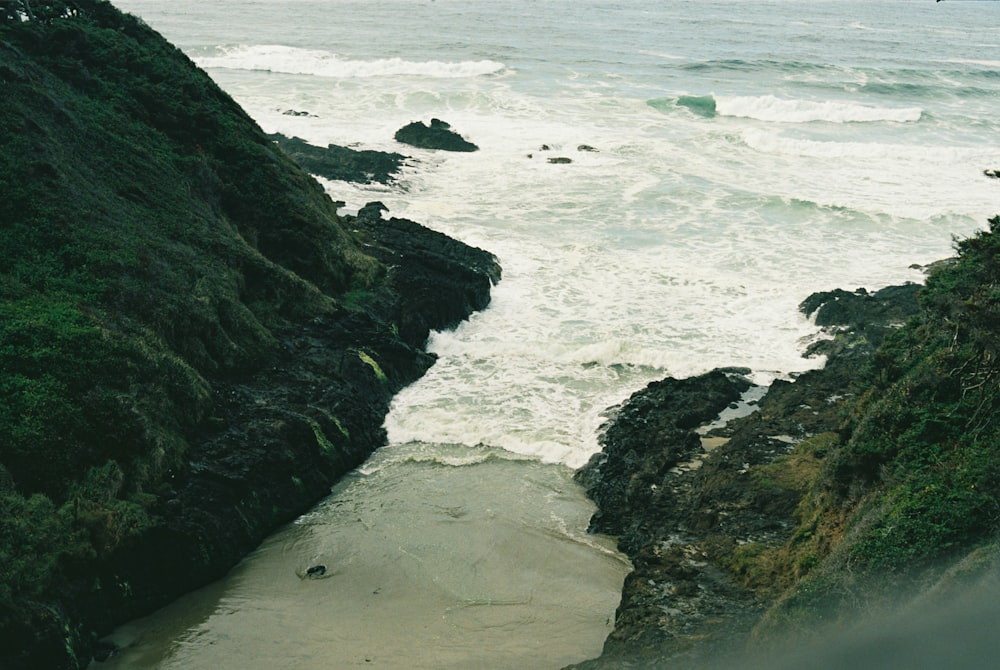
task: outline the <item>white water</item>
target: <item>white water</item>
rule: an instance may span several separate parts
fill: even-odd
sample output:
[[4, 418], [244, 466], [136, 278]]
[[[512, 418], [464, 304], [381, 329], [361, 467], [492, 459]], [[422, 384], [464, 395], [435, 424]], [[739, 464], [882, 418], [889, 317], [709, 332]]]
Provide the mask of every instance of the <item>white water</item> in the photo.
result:
[[[922, 280], [912, 265], [929, 263], [951, 254], [952, 235], [968, 236], [999, 210], [1000, 183], [982, 176], [985, 168], [1000, 168], [1000, 2], [717, 0], [666, 3], [547, 0], [279, 0], [259, 1], [129, 0], [118, 5], [139, 14], [187, 52], [265, 128], [320, 144], [335, 143], [404, 153], [412, 157], [397, 186], [325, 185], [350, 210], [379, 199], [396, 215], [411, 218], [496, 254], [505, 269], [491, 306], [452, 332], [433, 334], [429, 346], [441, 358], [427, 375], [398, 396], [386, 424], [391, 444], [383, 453], [423, 453], [440, 462], [472, 454], [460, 489], [467, 496], [499, 496], [510, 482], [481, 476], [480, 444], [548, 464], [564, 478], [595, 451], [602, 412], [654, 378], [694, 374], [721, 365], [749, 366], [760, 383], [818, 364], [799, 355], [816, 328], [797, 313], [797, 304], [813, 291]], [[442, 118], [481, 148], [474, 154], [450, 154], [412, 149], [392, 141], [394, 131], [409, 121]], [[404, 476], [422, 467], [403, 457], [385, 468]], [[550, 518], [543, 496], [531, 498], [540, 518]], [[554, 155], [573, 159], [567, 166], [548, 163]], [[470, 526], [464, 532], [489, 534], [488, 525]], [[592, 566], [608, 566], [598, 553]]]

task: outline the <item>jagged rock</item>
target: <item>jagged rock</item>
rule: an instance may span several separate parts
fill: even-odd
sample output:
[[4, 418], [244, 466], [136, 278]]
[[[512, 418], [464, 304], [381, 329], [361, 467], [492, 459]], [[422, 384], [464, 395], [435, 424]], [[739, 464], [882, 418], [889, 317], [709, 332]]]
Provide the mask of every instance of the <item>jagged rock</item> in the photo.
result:
[[600, 438], [602, 449], [576, 475], [599, 508], [591, 522], [591, 531], [619, 536], [626, 553], [633, 552], [647, 539], [639, 529], [648, 525], [649, 505], [657, 497], [665, 476], [671, 469], [701, 449], [700, 439], [694, 428], [711, 420], [751, 386], [751, 382], [739, 374], [716, 370], [697, 377], [685, 379], [668, 378], [654, 382], [636, 393], [618, 410]]
[[470, 152], [478, 150], [478, 146], [466, 140], [456, 132], [452, 130], [450, 124], [435, 118], [431, 120], [429, 126], [419, 121], [411, 123], [401, 128], [396, 132], [394, 137], [397, 141], [420, 148], [462, 152]]
[[552, 157], [547, 159], [547, 162], [551, 164], [568, 164], [572, 163], [572, 159], [565, 157]]
[[287, 137], [278, 132], [267, 136], [277, 143], [282, 150], [304, 169], [312, 174], [332, 180], [360, 183], [376, 182], [386, 184], [390, 183], [398, 174], [406, 158], [403, 154], [366, 150], [356, 150], [331, 144], [324, 148], [312, 145], [297, 137]]
[[[625, 580], [614, 627], [599, 658], [570, 667], [591, 670], [625, 667], [660, 668], [688, 667], [707, 662], [717, 668], [719, 655], [739, 654], [770, 600], [736, 581], [729, 566], [740, 545], [776, 546], [786, 541], [794, 528], [794, 513], [804, 493], [793, 487], [755, 483], [755, 474], [808, 438], [835, 433], [841, 423], [842, 402], [853, 393], [853, 384], [864, 360], [875, 351], [869, 342], [916, 311], [915, 286], [907, 285], [873, 293], [834, 291], [809, 296], [801, 308], [808, 314], [818, 311], [817, 322], [839, 329], [825, 367], [798, 375], [794, 382], [774, 381], [755, 411], [705, 435], [721, 443], [708, 450], [695, 428], [710, 421], [750, 384], [735, 371], [716, 371], [687, 380], [664, 379], [634, 394], [612, 417], [601, 439], [602, 451], [575, 475], [599, 507], [590, 524], [593, 531], [617, 535], [619, 547], [633, 560], [633, 571]], [[818, 447], [802, 459], [823, 459], [824, 451]]]
[[501, 270], [496, 258], [486, 251], [470, 247], [409, 220], [396, 218], [383, 219], [380, 214], [387, 209], [381, 202], [373, 202], [360, 209], [356, 217], [347, 217], [347, 224], [363, 235], [367, 252], [390, 267], [389, 281], [399, 301], [398, 305], [390, 309], [390, 320], [396, 324], [401, 337], [408, 341], [424, 343], [431, 329], [454, 327], [472, 311], [484, 308], [489, 303], [491, 286], [501, 279]]
[[850, 332], [851, 354], [856, 357], [870, 355], [879, 345], [887, 333], [903, 324], [919, 310], [917, 296], [921, 285], [910, 283], [901, 285], [890, 286], [873, 293], [861, 288], [852, 293], [841, 289], [825, 292], [814, 293], [800, 304], [800, 310], [807, 316], [815, 316], [815, 323], [835, 338], [816, 342], [807, 349], [806, 356], [827, 355], [836, 349], [842, 352], [844, 342], [834, 337], [840, 332]]

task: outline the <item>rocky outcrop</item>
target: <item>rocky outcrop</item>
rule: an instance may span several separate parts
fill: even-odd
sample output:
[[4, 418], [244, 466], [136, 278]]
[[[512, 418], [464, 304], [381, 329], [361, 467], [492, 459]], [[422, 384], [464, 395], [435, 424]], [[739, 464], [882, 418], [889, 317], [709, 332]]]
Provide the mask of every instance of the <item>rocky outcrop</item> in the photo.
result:
[[216, 384], [216, 404], [203, 432], [195, 439], [184, 467], [172, 472], [156, 512], [162, 521], [122, 546], [100, 567], [99, 590], [78, 582], [73, 617], [103, 632], [125, 619], [140, 615], [223, 574], [275, 528], [301, 514], [325, 495], [337, 479], [358, 465], [385, 442], [383, 420], [394, 392], [420, 377], [435, 359], [422, 349], [430, 329], [447, 329], [488, 304], [491, 285], [501, 277], [496, 258], [408, 220], [382, 221], [369, 210], [350, 223], [370, 237], [372, 253], [393, 262], [387, 283], [373, 295], [365, 296], [366, 309], [325, 316], [281, 333], [282, 353], [255, 375]]
[[376, 183], [389, 184], [395, 179], [406, 158], [402, 154], [368, 150], [358, 150], [331, 144], [324, 148], [310, 144], [298, 137], [287, 137], [280, 133], [274, 133], [268, 135], [281, 149], [307, 172], [330, 180], [360, 183]]
[[418, 121], [412, 122], [399, 129], [394, 136], [397, 141], [420, 148], [461, 152], [472, 152], [478, 150], [478, 146], [466, 140], [456, 132], [452, 130], [450, 124], [435, 118], [431, 120], [430, 125]]
[[649, 524], [664, 521], [662, 513], [654, 512], [664, 494], [663, 481], [679, 464], [693, 460], [702, 450], [700, 437], [693, 429], [713, 419], [729, 405], [736, 402], [752, 384], [740, 374], [750, 370], [718, 370], [690, 379], [668, 378], [652, 383], [632, 396], [614, 415], [601, 437], [602, 451], [594, 456], [576, 475], [598, 507], [591, 521], [591, 531], [617, 536], [621, 547], [626, 553], [635, 554], [657, 530]]
[[[607, 639], [602, 656], [573, 668], [679, 668], [711, 662], [727, 654], [740, 652], [774, 596], [796, 575], [772, 576], [773, 590], [762, 589], [741, 576], [751, 549], [782, 546], [796, 529], [796, 516], [806, 492], [805, 481], [815, 473], [826, 454], [827, 436], [840, 429], [843, 402], [852, 396], [860, 364], [871, 356], [883, 336], [915, 311], [915, 285], [885, 289], [876, 293], [836, 291], [812, 296], [801, 306], [836, 335], [812, 348], [828, 356], [826, 367], [801, 374], [793, 381], [775, 381], [749, 414], [712, 428], [710, 423], [723, 409], [757, 394], [739, 369], [716, 370], [692, 379], [664, 379], [633, 395], [613, 416], [601, 438], [602, 449], [576, 476], [597, 504], [591, 530], [618, 536], [620, 549], [633, 560], [633, 572], [626, 578], [613, 633]], [[808, 570], [811, 564], [804, 558], [796, 569]]]
[[355, 217], [346, 217], [346, 224], [359, 233], [366, 252], [384, 263], [389, 269], [388, 279], [395, 301], [391, 306], [385, 306], [388, 320], [395, 324], [403, 340], [424, 343], [430, 330], [454, 327], [472, 312], [485, 308], [489, 301], [491, 287], [500, 280], [501, 270], [496, 258], [488, 253], [477, 249], [473, 250], [440, 233], [428, 229], [412, 221], [393, 217], [386, 219], [380, 214], [387, 209], [379, 201], [364, 206]]

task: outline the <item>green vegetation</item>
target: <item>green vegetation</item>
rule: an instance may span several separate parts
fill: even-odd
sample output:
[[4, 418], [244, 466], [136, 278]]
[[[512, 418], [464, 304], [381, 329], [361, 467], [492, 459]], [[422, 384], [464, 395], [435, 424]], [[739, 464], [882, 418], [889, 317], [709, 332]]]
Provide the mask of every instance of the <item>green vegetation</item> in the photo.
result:
[[887, 338], [860, 379], [858, 398], [847, 402], [842, 430], [805, 441], [791, 455], [752, 470], [753, 487], [779, 487], [801, 496], [795, 512], [796, 528], [784, 544], [776, 546], [749, 544], [737, 549], [726, 566], [736, 578], [762, 595], [779, 600], [758, 629], [762, 639], [831, 618], [851, 617], [887, 597], [896, 597], [937, 579], [951, 564], [994, 543], [1000, 526], [1000, 276], [1000, 217], [994, 217], [988, 230], [957, 243], [958, 258], [933, 272], [921, 294], [921, 314]]
[[371, 368], [375, 376], [381, 383], [388, 383], [388, 378], [375, 359], [369, 354], [364, 351], [358, 351], [358, 355], [359, 359]]
[[[27, 620], [67, 578], [67, 568], [106, 556], [155, 520], [157, 493], [211, 409], [213, 382], [249, 375], [276, 355], [283, 327], [340, 310], [341, 296], [349, 292], [351, 309], [359, 311], [383, 272], [381, 265], [360, 251], [320, 186], [280, 152], [245, 113], [181, 53], [137, 19], [100, 0], [0, 2], [0, 274], [0, 648], [11, 621]], [[316, 440], [330, 444], [320, 430]]]
[[990, 230], [958, 243], [959, 260], [930, 277], [922, 296], [923, 316], [890, 338], [879, 351], [868, 375], [868, 389], [852, 409], [852, 419], [843, 447], [831, 456], [829, 466], [834, 486], [842, 493], [876, 486], [881, 493], [877, 511], [865, 505], [860, 510], [871, 526], [852, 548], [852, 560], [858, 569], [888, 571], [910, 570], [987, 540], [996, 531], [1000, 513], [1000, 283], [1000, 216], [990, 220]]

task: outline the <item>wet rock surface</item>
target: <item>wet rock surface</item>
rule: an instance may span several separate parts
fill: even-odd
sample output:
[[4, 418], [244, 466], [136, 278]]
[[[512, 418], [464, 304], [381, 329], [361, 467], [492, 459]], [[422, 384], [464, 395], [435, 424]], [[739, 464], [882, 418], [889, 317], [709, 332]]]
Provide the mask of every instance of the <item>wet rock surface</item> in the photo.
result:
[[458, 152], [472, 152], [478, 150], [478, 146], [468, 141], [452, 129], [448, 123], [436, 118], [431, 120], [429, 125], [419, 121], [412, 122], [401, 128], [395, 133], [394, 138], [399, 142], [420, 148]]
[[490, 300], [490, 289], [501, 279], [501, 268], [496, 258], [488, 252], [468, 246], [410, 220], [381, 216], [387, 209], [381, 202], [372, 202], [363, 207], [355, 217], [346, 217], [345, 224], [361, 235], [365, 251], [389, 267], [388, 282], [393, 303], [381, 305], [386, 318], [397, 325], [400, 336], [407, 341], [424, 343], [430, 330], [454, 327], [472, 312], [486, 307]]
[[358, 150], [331, 144], [324, 148], [310, 144], [297, 137], [288, 137], [280, 133], [268, 134], [271, 140], [277, 143], [282, 150], [307, 172], [331, 180], [361, 183], [376, 183], [389, 184], [396, 178], [406, 159], [402, 154], [368, 150]]
[[[664, 379], [635, 394], [614, 413], [601, 439], [603, 450], [576, 474], [599, 507], [592, 520], [592, 531], [617, 535], [620, 549], [633, 560], [634, 571], [626, 578], [615, 624], [600, 657], [571, 667], [583, 669], [698, 667], [743, 650], [753, 628], [772, 601], [766, 594], [746, 588], [736, 577], [735, 555], [739, 546], [774, 546], [786, 541], [795, 526], [793, 516], [804, 493], [791, 484], [762, 483], [758, 469], [792, 453], [798, 444], [839, 429], [841, 403], [853, 393], [853, 383], [864, 360], [871, 356], [883, 335], [916, 311], [915, 286], [907, 285], [873, 293], [836, 291], [810, 296], [800, 308], [807, 314], [817, 313], [817, 320], [832, 337], [809, 348], [828, 357], [825, 367], [800, 374], [792, 381], [775, 381], [757, 403], [751, 399], [763, 390], [752, 387], [741, 369], [720, 369], [687, 380]], [[755, 411], [716, 427], [709, 422], [742, 396], [756, 405]], [[825, 455], [819, 447], [800, 457], [806, 469]]]

